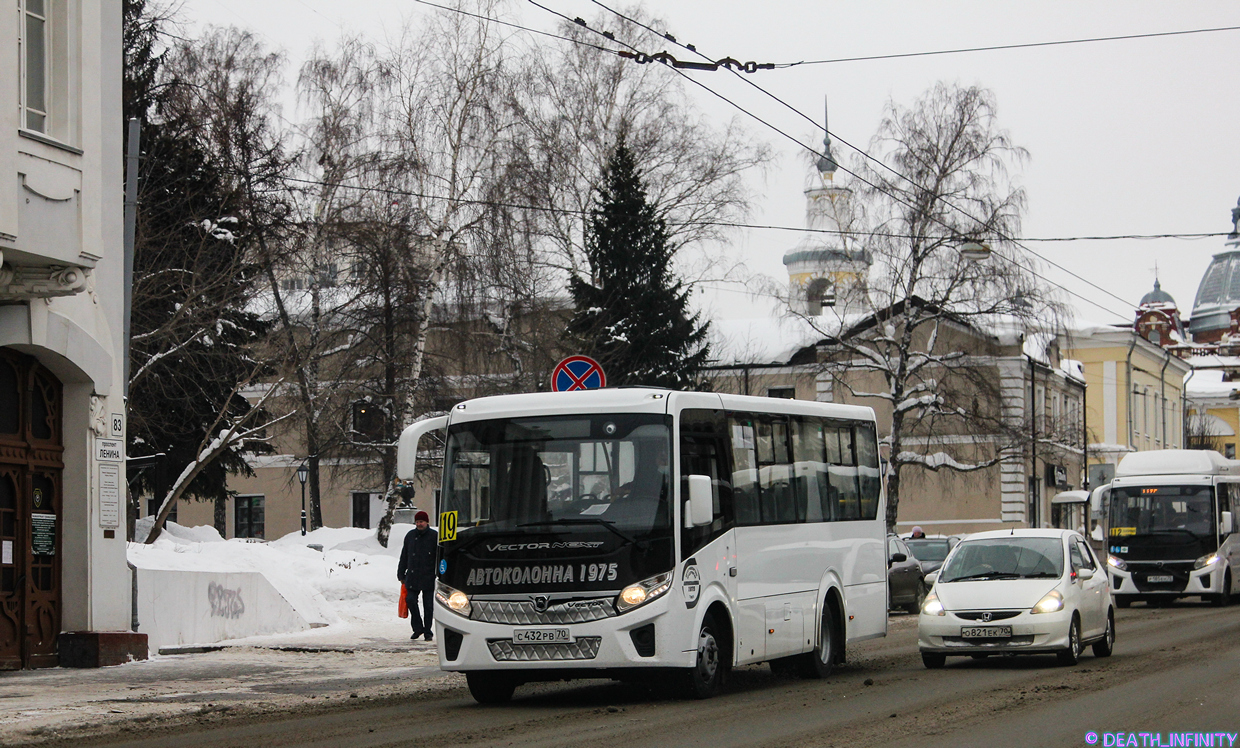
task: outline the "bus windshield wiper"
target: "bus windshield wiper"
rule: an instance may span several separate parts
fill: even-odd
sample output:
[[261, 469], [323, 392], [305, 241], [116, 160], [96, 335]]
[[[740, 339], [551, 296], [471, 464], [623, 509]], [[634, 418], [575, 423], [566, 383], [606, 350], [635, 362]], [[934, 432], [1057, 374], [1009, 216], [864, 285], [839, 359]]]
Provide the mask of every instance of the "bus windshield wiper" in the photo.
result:
[[942, 581], [949, 582], [979, 579], [1009, 579], [1022, 578], [1021, 574], [1006, 572], [987, 571], [948, 579]]
[[518, 524], [517, 527], [542, 527], [562, 525], [601, 525], [628, 543], [635, 545], [642, 550], [646, 550], [648, 546], [647, 542], [637, 540], [615, 527], [613, 521], [596, 518], [559, 518], [559, 519]]

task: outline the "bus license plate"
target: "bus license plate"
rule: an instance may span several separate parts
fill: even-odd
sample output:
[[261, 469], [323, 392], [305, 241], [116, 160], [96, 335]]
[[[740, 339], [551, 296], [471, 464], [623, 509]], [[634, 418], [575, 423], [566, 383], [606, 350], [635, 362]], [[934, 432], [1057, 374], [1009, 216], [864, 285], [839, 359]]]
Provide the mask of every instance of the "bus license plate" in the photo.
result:
[[1145, 580], [1149, 583], [1169, 583], [1174, 581], [1174, 577], [1171, 575], [1148, 575]]
[[568, 628], [557, 628], [553, 629], [514, 629], [513, 642], [517, 644], [558, 643], [567, 643], [571, 641]]
[[961, 638], [1010, 638], [1012, 635], [1012, 626], [978, 626], [976, 627], [962, 627], [961, 632]]

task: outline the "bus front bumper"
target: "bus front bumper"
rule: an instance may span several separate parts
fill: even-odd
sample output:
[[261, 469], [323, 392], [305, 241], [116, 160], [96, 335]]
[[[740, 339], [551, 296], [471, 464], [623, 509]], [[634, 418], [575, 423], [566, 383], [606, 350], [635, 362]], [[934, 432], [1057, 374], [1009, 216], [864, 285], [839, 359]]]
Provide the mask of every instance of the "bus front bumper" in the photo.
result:
[[[501, 624], [471, 620], [447, 609], [435, 601], [435, 627], [441, 669], [448, 671], [509, 670], [533, 671], [602, 670], [617, 668], [648, 668], [693, 667], [697, 653], [682, 631], [673, 630], [668, 612], [670, 600], [665, 597], [620, 615], [586, 623], [556, 624]], [[569, 642], [542, 644], [521, 644], [514, 642], [514, 630], [547, 629], [566, 629], [569, 634]], [[653, 655], [643, 656], [638, 650], [638, 642], [646, 643], [652, 632], [654, 648]]]
[[[1108, 564], [1107, 571], [1111, 578], [1112, 593], [1117, 597], [1176, 597], [1219, 594], [1223, 584], [1225, 564], [1215, 563], [1199, 569], [1189, 571], [1185, 580], [1181, 574], [1164, 572], [1154, 565], [1131, 566], [1125, 571]], [[1174, 581], [1169, 583], [1148, 581], [1151, 576], [1156, 578], [1160, 576], [1171, 577]]]

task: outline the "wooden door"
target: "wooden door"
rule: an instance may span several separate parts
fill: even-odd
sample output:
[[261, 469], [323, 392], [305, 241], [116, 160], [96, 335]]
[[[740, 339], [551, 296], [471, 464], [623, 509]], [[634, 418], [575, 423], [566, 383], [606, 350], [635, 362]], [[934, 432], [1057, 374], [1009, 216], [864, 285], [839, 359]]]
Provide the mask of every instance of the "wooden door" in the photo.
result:
[[57, 638], [60, 627], [60, 567], [62, 552], [62, 481], [61, 388], [59, 381], [33, 358], [0, 349], [0, 669], [57, 666]]

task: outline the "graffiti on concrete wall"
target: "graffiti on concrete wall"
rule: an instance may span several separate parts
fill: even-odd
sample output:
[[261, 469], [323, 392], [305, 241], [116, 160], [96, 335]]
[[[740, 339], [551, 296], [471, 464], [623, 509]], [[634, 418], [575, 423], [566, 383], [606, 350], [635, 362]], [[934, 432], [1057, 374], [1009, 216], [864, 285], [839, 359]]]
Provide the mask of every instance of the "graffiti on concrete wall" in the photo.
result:
[[245, 611], [245, 607], [241, 595], [241, 589], [230, 589], [211, 581], [208, 587], [208, 597], [212, 616], [233, 619], [241, 618]]

